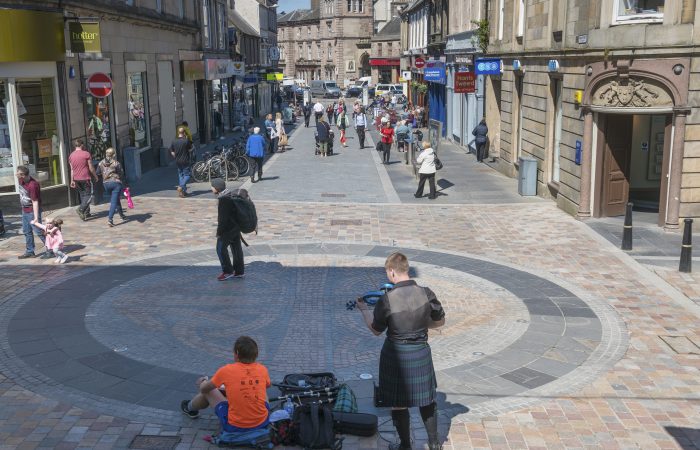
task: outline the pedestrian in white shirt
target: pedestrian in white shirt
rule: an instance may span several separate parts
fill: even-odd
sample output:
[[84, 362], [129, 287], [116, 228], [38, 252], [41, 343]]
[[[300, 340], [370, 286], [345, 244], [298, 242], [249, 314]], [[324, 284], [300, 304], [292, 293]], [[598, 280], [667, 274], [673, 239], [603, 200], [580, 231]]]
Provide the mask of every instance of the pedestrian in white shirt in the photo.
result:
[[323, 114], [325, 110], [325, 109], [324, 105], [320, 102], [316, 102], [318, 103], [314, 104], [313, 109], [314, 112], [316, 125], [318, 124], [319, 119]]
[[430, 142], [424, 141], [422, 144], [423, 150], [416, 159], [416, 163], [420, 164], [419, 173], [420, 177], [417, 191], [414, 195], [414, 197], [419, 198], [423, 197], [423, 191], [426, 180], [429, 181], [430, 194], [429, 199], [436, 199], [435, 174], [437, 170], [435, 164], [435, 155], [434, 150], [430, 147]]
[[355, 127], [360, 145], [360, 149], [364, 148], [365, 137], [365, 133], [367, 124], [367, 119], [364, 108], [361, 107], [355, 115], [354, 118], [354, 127]]

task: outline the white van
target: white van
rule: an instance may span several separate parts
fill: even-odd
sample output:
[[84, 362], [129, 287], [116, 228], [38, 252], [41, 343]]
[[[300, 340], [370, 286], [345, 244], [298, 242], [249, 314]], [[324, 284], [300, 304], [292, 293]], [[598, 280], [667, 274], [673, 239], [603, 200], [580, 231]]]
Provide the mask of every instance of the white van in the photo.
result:
[[311, 80], [310, 90], [312, 95], [316, 97], [321, 97], [325, 98], [329, 97], [333, 97], [337, 98], [341, 96], [341, 92], [336, 82], [329, 80]]

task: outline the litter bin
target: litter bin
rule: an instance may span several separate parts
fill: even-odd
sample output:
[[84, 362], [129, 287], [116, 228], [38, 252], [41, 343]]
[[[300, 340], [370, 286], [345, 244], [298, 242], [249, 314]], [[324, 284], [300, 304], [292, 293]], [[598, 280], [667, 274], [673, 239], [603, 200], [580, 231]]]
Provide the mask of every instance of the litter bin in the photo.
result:
[[536, 196], [537, 180], [537, 161], [535, 158], [527, 157], [519, 157], [518, 192], [521, 196]]

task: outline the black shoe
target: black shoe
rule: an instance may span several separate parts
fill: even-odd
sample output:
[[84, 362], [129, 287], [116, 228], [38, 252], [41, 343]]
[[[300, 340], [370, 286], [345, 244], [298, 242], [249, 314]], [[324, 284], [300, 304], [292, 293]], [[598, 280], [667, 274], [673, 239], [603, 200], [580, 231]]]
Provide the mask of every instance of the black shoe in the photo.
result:
[[113, 220], [109, 220], [108, 218], [108, 226], [110, 227], [114, 227], [114, 225]]
[[57, 257], [51, 252], [45, 252], [41, 254], [40, 259], [51, 259]]
[[18, 256], [18, 259], [23, 259], [34, 258], [37, 256], [33, 253], [25, 253], [23, 254]]
[[422, 195], [414, 194], [414, 197], [417, 198], [422, 198]]
[[388, 445], [388, 449], [391, 450], [412, 450], [412, 447], [410, 446], [403, 446], [399, 443], [392, 443]]
[[82, 221], [86, 221], [86, 217], [84, 212], [81, 211], [79, 207], [76, 210], [76, 212], [79, 217]]
[[434, 200], [438, 197], [436, 196], [429, 196], [428, 198], [431, 200]]
[[120, 218], [122, 221], [126, 221], [127, 220], [127, 216], [126, 215], [122, 213], [123, 214], [119, 214]]
[[187, 416], [192, 419], [195, 419], [199, 417], [199, 412], [197, 411], [190, 411], [188, 407], [189, 400], [183, 400], [181, 403], [181, 411]]

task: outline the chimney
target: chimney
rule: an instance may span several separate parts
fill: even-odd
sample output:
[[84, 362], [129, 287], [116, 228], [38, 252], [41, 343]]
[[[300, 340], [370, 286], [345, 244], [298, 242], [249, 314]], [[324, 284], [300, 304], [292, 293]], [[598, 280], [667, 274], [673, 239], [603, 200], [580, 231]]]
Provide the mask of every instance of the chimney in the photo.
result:
[[320, 0], [311, 0], [310, 3], [310, 7], [312, 11], [316, 11], [320, 12]]

